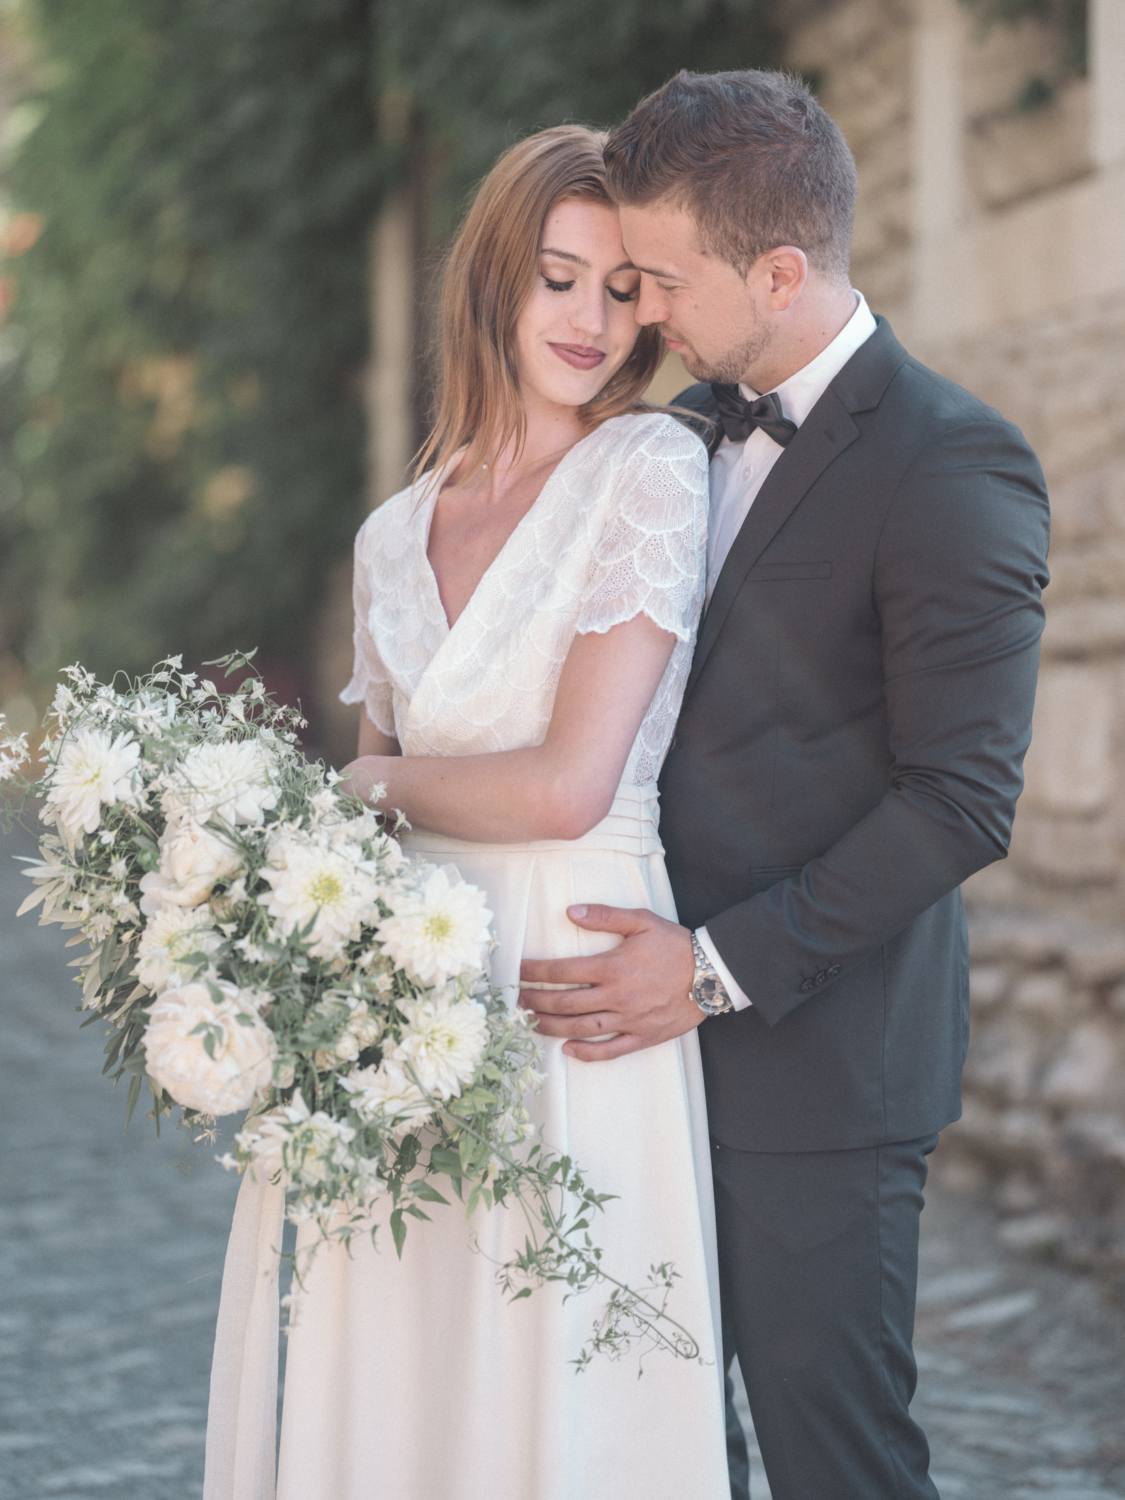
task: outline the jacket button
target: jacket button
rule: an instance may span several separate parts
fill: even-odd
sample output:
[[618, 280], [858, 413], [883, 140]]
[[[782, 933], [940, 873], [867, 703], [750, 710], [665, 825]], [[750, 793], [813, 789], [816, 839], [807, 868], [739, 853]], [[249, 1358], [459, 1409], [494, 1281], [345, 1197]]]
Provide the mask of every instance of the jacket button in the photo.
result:
[[832, 980], [842, 972], [842, 966], [838, 963], [831, 966], [827, 971], [827, 977]]
[[822, 985], [828, 977], [826, 971], [821, 971], [815, 976], [815, 985]]
[[814, 981], [810, 979], [805, 979], [798, 988], [801, 993], [808, 993], [814, 988]]

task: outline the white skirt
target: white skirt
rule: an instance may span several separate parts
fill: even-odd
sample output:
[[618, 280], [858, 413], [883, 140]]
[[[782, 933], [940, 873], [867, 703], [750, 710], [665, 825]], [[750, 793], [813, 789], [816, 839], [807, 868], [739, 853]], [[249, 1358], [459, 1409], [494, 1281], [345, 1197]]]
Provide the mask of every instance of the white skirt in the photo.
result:
[[[594, 1190], [617, 1195], [591, 1225], [609, 1274], [639, 1289], [654, 1264], [671, 1261], [679, 1275], [667, 1308], [701, 1346], [698, 1364], [658, 1350], [645, 1357], [641, 1379], [635, 1352], [617, 1361], [598, 1354], [582, 1373], [573, 1365], [606, 1298], [603, 1288], [565, 1302], [561, 1288], [549, 1286], [514, 1304], [503, 1299], [495, 1269], [523, 1243], [527, 1222], [516, 1204], [466, 1219], [459, 1205], [434, 1206], [429, 1224], [411, 1220], [401, 1262], [383, 1223], [375, 1251], [367, 1239], [317, 1249], [289, 1337], [277, 1500], [684, 1500], [725, 1500], [730, 1495], [725, 1453], [715, 1235], [703, 1085], [695, 1032], [675, 1041], [597, 1065], [568, 1060], [557, 1041], [542, 1042], [545, 1084], [531, 1106], [549, 1144], [573, 1157]], [[580, 841], [481, 846], [421, 832], [407, 834], [405, 846], [437, 863], [454, 862], [466, 880], [486, 889], [498, 940], [491, 978], [515, 1000], [521, 956], [550, 958], [601, 951], [618, 939], [577, 929], [566, 919], [566, 905], [583, 900], [676, 915], [656, 831], [656, 788], [621, 787], [609, 817]], [[247, 1180], [242, 1188], [224, 1281], [210, 1414], [205, 1500], [273, 1500], [271, 1353], [262, 1344], [276, 1324], [276, 1280], [270, 1297], [271, 1259], [280, 1240], [280, 1192]]]

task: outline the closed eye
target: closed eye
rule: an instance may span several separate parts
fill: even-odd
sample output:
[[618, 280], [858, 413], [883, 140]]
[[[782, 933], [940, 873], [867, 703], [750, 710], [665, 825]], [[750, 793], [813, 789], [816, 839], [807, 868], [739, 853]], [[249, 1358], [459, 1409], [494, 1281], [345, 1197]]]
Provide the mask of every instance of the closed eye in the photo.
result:
[[611, 287], [607, 287], [611, 297], [618, 302], [623, 303], [627, 303], [636, 300], [638, 294], [636, 290], [629, 292], [621, 292]]
[[553, 281], [549, 278], [545, 276], [544, 278], [547, 288], [554, 292], [566, 292], [573, 288], [576, 281], [572, 280], [565, 282], [561, 282]]

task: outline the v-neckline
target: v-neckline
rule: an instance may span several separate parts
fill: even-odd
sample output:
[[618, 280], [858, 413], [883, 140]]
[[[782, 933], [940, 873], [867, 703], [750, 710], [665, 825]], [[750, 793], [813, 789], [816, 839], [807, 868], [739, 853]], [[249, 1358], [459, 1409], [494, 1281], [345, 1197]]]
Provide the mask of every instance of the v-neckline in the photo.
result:
[[493, 559], [485, 569], [456, 619], [451, 623], [444, 605], [436, 576], [428, 555], [429, 538], [436, 504], [440, 494], [446, 469], [431, 488], [425, 503], [427, 511], [422, 532], [422, 561], [424, 565], [424, 576], [428, 576], [445, 628], [445, 639], [449, 638], [467, 614], [487, 581], [525, 524], [541, 506], [544, 497], [554, 481], [574, 454], [588, 441], [602, 431], [607, 424], [603, 422], [569, 448], [547, 478], [530, 506], [513, 528]]

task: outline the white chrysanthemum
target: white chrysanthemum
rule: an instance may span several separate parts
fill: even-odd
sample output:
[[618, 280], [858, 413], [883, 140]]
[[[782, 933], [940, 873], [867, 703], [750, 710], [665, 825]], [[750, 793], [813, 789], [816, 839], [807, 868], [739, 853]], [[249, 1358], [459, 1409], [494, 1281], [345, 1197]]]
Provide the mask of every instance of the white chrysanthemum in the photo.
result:
[[485, 1048], [488, 1032], [486, 1011], [479, 1003], [462, 999], [449, 987], [433, 995], [400, 1005], [410, 1024], [389, 1056], [391, 1062], [411, 1071], [424, 1091], [444, 1100], [456, 1096], [473, 1077]]
[[137, 976], [139, 981], [158, 994], [164, 990], [182, 984], [188, 976], [180, 965], [189, 954], [201, 952], [210, 956], [222, 942], [221, 934], [215, 929], [209, 911], [164, 904], [146, 924], [137, 948]]
[[153, 916], [165, 905], [192, 907], [199, 905], [209, 897], [216, 882], [222, 879], [231, 879], [243, 873], [245, 867], [240, 853], [220, 835], [190, 822], [170, 822], [159, 840], [160, 854], [160, 869], [145, 874], [139, 883], [142, 893], [141, 910], [148, 916]]
[[270, 892], [258, 898], [286, 936], [313, 923], [308, 941], [310, 954], [327, 962], [340, 956], [346, 943], [358, 937], [362, 924], [372, 919], [378, 887], [374, 879], [342, 855], [326, 847], [280, 838], [272, 848], [270, 865], [261, 872], [272, 888]]
[[214, 816], [228, 824], [260, 825], [265, 812], [277, 806], [278, 795], [273, 779], [273, 759], [257, 739], [197, 744], [187, 752], [177, 767], [162, 798], [162, 806], [167, 816], [204, 823]]
[[359, 1117], [365, 1121], [380, 1120], [384, 1123], [419, 1124], [430, 1118], [433, 1109], [415, 1082], [408, 1077], [399, 1064], [388, 1058], [377, 1067], [356, 1068], [348, 1075], [339, 1078], [340, 1085], [353, 1095], [353, 1103]]
[[218, 1117], [248, 1108], [271, 1084], [276, 1045], [272, 1031], [259, 1018], [254, 1003], [243, 1004], [236, 986], [220, 981], [217, 987], [225, 998], [216, 1004], [206, 983], [194, 983], [166, 991], [153, 1005], [144, 1039], [148, 1074], [179, 1104]]
[[384, 893], [384, 900], [393, 907], [393, 914], [380, 922], [376, 928], [380, 944], [396, 965], [425, 986], [439, 986], [456, 976], [478, 973], [483, 969], [489, 943], [491, 914], [486, 907], [484, 892], [462, 881], [451, 865], [434, 870], [420, 890]]
[[48, 780], [47, 801], [40, 814], [44, 821], [55, 822], [69, 843], [73, 843], [84, 833], [94, 833], [100, 825], [102, 804], [135, 803], [137, 794], [137, 768], [141, 749], [128, 731], [113, 738], [107, 731], [92, 728], [79, 728], [67, 736]]

